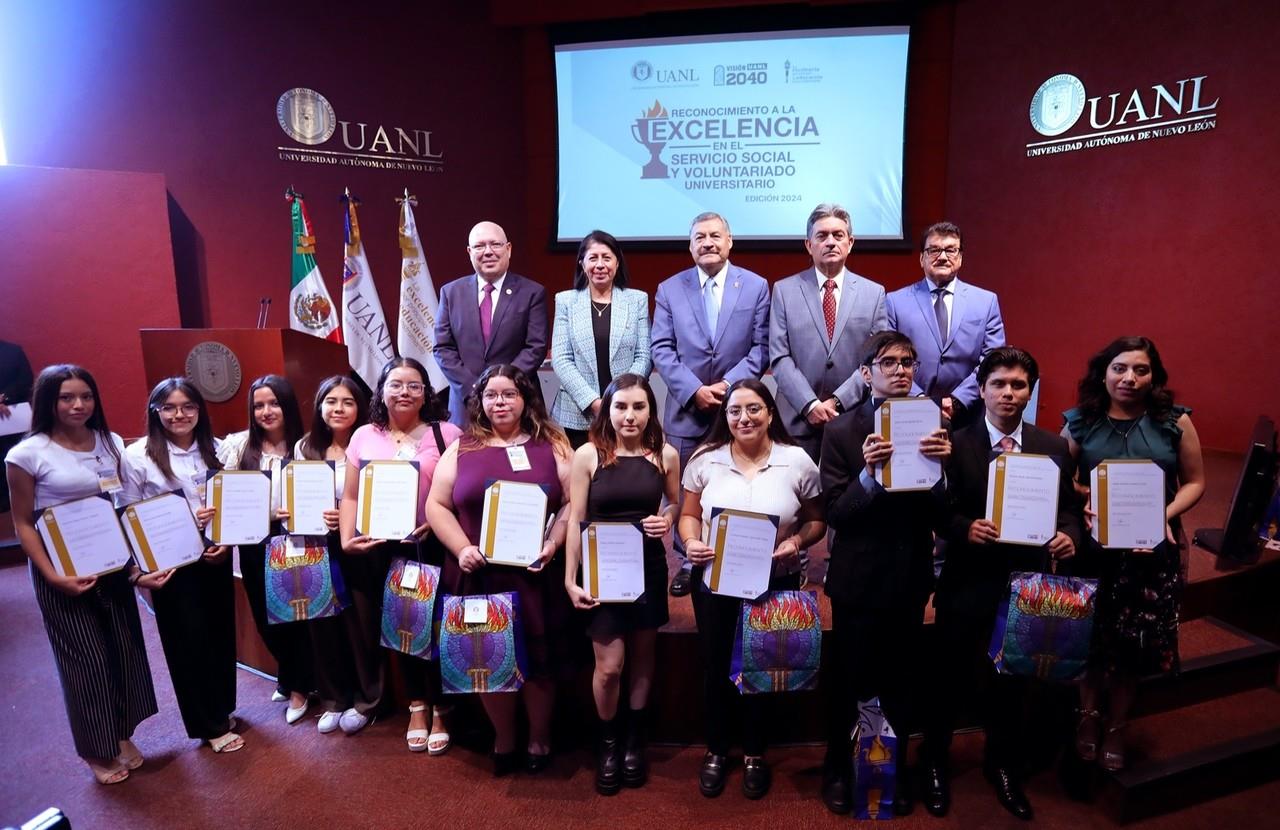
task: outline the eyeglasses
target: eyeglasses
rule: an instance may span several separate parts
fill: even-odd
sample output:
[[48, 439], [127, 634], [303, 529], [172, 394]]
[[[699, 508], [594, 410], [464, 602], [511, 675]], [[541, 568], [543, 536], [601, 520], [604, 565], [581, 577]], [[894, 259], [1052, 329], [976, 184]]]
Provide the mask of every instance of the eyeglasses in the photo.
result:
[[509, 245], [509, 242], [486, 242], [467, 246], [469, 250], [477, 255], [491, 249], [496, 252], [499, 252]]
[[487, 403], [493, 403], [500, 399], [506, 402], [513, 402], [520, 398], [520, 394], [518, 390], [505, 390], [501, 392], [491, 391], [486, 391], [482, 397], [483, 401]]
[[194, 415], [198, 413], [199, 409], [197, 405], [193, 403], [187, 403], [182, 405], [164, 404], [158, 407], [158, 411], [163, 415], [171, 417], [180, 412], [184, 415]]
[[734, 406], [730, 407], [726, 410], [727, 416], [731, 419], [738, 419], [744, 412], [749, 416], [754, 417], [760, 415], [767, 408], [762, 404], [749, 404], [744, 407], [740, 406]]
[[901, 359], [889, 357], [875, 361], [875, 365], [879, 367], [882, 374], [889, 375], [893, 373], [900, 367], [905, 371], [909, 373], [914, 372], [920, 365], [920, 361], [913, 359]]
[[393, 393], [399, 393], [403, 391], [407, 391], [412, 395], [419, 395], [423, 394], [425, 387], [423, 383], [417, 382], [404, 382], [396, 380], [386, 383], [384, 389]]
[[924, 253], [931, 258], [937, 259], [944, 255], [948, 257], [954, 257], [959, 256], [962, 250], [959, 246], [939, 247], [931, 246], [924, 249]]

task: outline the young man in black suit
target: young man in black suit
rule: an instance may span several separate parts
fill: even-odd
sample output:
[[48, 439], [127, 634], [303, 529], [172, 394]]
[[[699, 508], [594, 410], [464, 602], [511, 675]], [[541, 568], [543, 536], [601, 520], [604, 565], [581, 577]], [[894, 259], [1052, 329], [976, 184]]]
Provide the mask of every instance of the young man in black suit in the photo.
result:
[[[1073, 556], [1082, 538], [1081, 511], [1072, 484], [1074, 465], [1064, 438], [1023, 421], [1023, 414], [1038, 376], [1038, 364], [1028, 352], [1010, 346], [991, 350], [979, 365], [977, 377], [986, 416], [956, 432], [947, 473], [947, 516], [941, 532], [948, 543], [948, 554], [935, 595], [937, 652], [934, 663], [939, 675], [921, 749], [924, 777], [923, 803], [933, 816], [946, 815], [950, 801], [947, 760], [956, 715], [975, 685], [982, 688], [979, 707], [986, 735], [984, 771], [1003, 807], [1018, 818], [1031, 820], [1033, 811], [1021, 787], [1023, 713], [1027, 681], [1023, 678], [997, 674], [987, 654], [999, 603], [1007, 591], [1011, 572], [1043, 570], [1047, 556], [1059, 561]], [[1043, 548], [997, 543], [998, 528], [985, 518], [989, 463], [1002, 452], [1028, 452], [1052, 457], [1060, 471], [1056, 535]]]
[[[906, 739], [915, 723], [909, 700], [915, 691], [924, 608], [932, 587], [933, 527], [943, 514], [942, 482], [931, 491], [888, 493], [874, 478], [875, 465], [887, 462], [895, 448], [879, 434], [874, 413], [884, 398], [909, 396], [918, 360], [910, 338], [893, 331], [872, 334], [861, 347], [859, 372], [870, 391], [855, 408], [837, 418], [824, 429], [820, 469], [829, 527], [835, 530], [825, 587], [832, 604], [834, 660], [829, 661], [828, 696], [828, 749], [824, 764], [823, 801], [833, 813], [847, 813], [851, 807], [851, 748], [849, 739], [858, 701], [878, 696], [887, 718], [901, 740], [900, 755], [905, 755]], [[947, 431], [940, 429], [920, 442], [923, 452], [945, 464], [951, 450]], [[895, 813], [906, 816], [912, 808], [906, 774], [900, 774], [895, 792]]]

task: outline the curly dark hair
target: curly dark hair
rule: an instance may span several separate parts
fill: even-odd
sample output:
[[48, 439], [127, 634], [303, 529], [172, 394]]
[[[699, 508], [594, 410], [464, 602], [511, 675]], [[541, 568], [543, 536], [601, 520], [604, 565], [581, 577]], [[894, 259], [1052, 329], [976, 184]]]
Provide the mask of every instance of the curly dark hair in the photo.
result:
[[1140, 336], [1124, 336], [1113, 341], [1089, 359], [1085, 375], [1078, 383], [1077, 406], [1081, 411], [1086, 422], [1096, 422], [1106, 415], [1110, 407], [1111, 400], [1106, 388], [1105, 380], [1108, 368], [1117, 355], [1130, 351], [1141, 351], [1147, 355], [1151, 363], [1152, 381], [1147, 400], [1147, 414], [1156, 422], [1164, 420], [1171, 413], [1174, 402], [1174, 392], [1167, 388], [1168, 376], [1156, 345], [1150, 339]]
[[408, 368], [417, 372], [424, 386], [424, 401], [419, 411], [419, 419], [426, 423], [448, 420], [449, 415], [448, 411], [432, 388], [426, 368], [416, 359], [409, 357], [396, 357], [388, 361], [380, 371], [369, 406], [368, 421], [380, 430], [387, 430], [390, 424], [389, 415], [384, 398], [384, 388], [391, 371], [397, 368]]
[[732, 439], [727, 411], [733, 392], [744, 389], [754, 392], [763, 400], [772, 419], [767, 431], [768, 436], [775, 444], [794, 445], [795, 441], [788, 433], [784, 422], [779, 413], [774, 396], [760, 380], [753, 378], [745, 378], [735, 382], [727, 389], [708, 437], [694, 452], [692, 458], [719, 448], [730, 443]]

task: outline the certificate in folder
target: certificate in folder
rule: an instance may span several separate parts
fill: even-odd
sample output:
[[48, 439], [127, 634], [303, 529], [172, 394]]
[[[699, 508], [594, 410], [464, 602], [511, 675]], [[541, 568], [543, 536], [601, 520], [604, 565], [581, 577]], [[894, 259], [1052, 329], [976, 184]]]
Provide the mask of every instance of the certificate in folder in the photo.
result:
[[929, 398], [892, 398], [884, 401], [877, 410], [876, 419], [881, 437], [895, 445], [888, 461], [875, 467], [875, 479], [888, 491], [893, 492], [931, 489], [941, 479], [941, 462], [924, 455], [920, 448], [921, 439], [939, 429], [941, 414], [938, 406]]
[[1153, 548], [1165, 540], [1166, 526], [1165, 501], [1165, 473], [1156, 463], [1147, 460], [1111, 459], [1100, 462], [1091, 473], [1090, 505], [1096, 516], [1093, 527], [1093, 535], [1103, 548], [1116, 549]]
[[360, 535], [383, 540], [403, 540], [411, 537], [417, 526], [419, 482], [419, 463], [415, 461], [362, 461], [359, 477], [356, 530]]
[[290, 461], [283, 468], [284, 504], [289, 516], [285, 526], [290, 534], [324, 536], [330, 531], [323, 518], [324, 511], [334, 509], [336, 505], [335, 476], [335, 465], [333, 461]]
[[208, 506], [216, 510], [208, 527], [210, 541], [216, 545], [247, 545], [262, 543], [270, 533], [272, 479], [268, 471], [253, 470], [241, 471], [222, 470], [209, 472], [206, 496]]
[[1002, 453], [989, 464], [986, 518], [996, 526], [999, 534], [997, 541], [1004, 543], [1037, 546], [1045, 545], [1056, 535], [1058, 498], [1061, 473], [1053, 458], [1047, 455], [1024, 453]]
[[124, 567], [130, 561], [130, 552], [110, 497], [104, 494], [96, 494], [37, 511], [35, 522], [55, 571], [63, 577], [88, 577], [113, 572]]
[[527, 567], [537, 560], [543, 547], [547, 508], [547, 495], [540, 485], [498, 480], [485, 490], [479, 548], [489, 563], [523, 567]]
[[634, 603], [644, 595], [644, 536], [639, 522], [583, 522], [582, 527], [582, 565], [583, 587], [592, 598], [600, 602]]
[[775, 548], [780, 517], [766, 514], [722, 508], [711, 508], [709, 544], [715, 555], [713, 562], [703, 570], [704, 585], [714, 593], [748, 599], [756, 599], [768, 589], [773, 564], [772, 555]]
[[199, 560], [204, 552], [205, 546], [190, 506], [182, 491], [178, 490], [139, 501], [125, 507], [120, 512], [125, 532], [140, 569], [147, 573], [183, 566]]

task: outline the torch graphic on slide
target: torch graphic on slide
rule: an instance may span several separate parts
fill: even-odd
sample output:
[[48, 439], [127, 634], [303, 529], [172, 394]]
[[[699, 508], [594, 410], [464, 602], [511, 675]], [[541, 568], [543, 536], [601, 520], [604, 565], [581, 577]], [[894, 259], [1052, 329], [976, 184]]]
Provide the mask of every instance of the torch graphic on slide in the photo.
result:
[[654, 105], [647, 110], [642, 111], [642, 115], [632, 123], [632, 133], [635, 140], [649, 150], [651, 157], [649, 162], [644, 164], [641, 179], [668, 178], [669, 174], [668, 167], [660, 160], [660, 153], [666, 143], [666, 138], [656, 138], [654, 127], [656, 122], [666, 121], [668, 114], [667, 110], [655, 99]]

